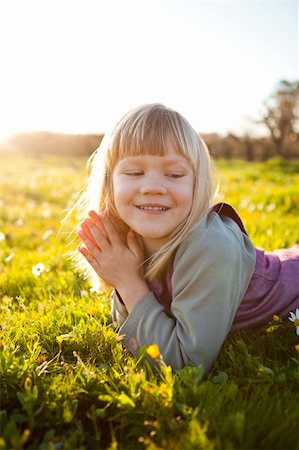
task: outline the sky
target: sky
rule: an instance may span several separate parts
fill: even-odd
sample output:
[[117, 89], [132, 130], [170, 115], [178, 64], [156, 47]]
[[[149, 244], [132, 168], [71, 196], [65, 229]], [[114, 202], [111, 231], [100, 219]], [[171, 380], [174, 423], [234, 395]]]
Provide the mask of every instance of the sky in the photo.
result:
[[272, 93], [281, 79], [293, 81], [299, 78], [298, 19], [298, 1], [292, 0], [277, 1], [267, 0], [238, 1], [118, 0], [0, 0], [0, 138], [16, 132], [43, 130], [76, 134], [105, 132], [129, 110], [141, 104], [158, 102], [175, 109], [184, 115], [198, 132], [226, 134], [230, 132], [241, 135], [248, 132], [263, 133], [263, 128], [254, 126], [254, 120], [260, 117], [263, 103]]

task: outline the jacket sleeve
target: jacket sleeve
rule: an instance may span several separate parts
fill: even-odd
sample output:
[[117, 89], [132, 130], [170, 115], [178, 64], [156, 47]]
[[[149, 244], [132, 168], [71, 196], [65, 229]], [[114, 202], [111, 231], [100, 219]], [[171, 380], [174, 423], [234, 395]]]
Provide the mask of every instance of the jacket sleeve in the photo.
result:
[[128, 316], [128, 312], [124, 304], [123, 303], [120, 299], [119, 295], [116, 290], [113, 290], [111, 294], [110, 301], [111, 299], [111, 305], [110, 318], [112, 322], [115, 322], [121, 325], [122, 325], [127, 318]]
[[178, 249], [175, 257], [172, 281], [173, 298], [171, 308], [172, 317], [167, 315], [162, 305], [159, 304], [152, 292], [145, 295], [128, 316], [120, 328], [120, 332], [124, 337], [124, 343], [129, 350], [136, 354], [141, 346], [157, 343], [165, 362], [174, 367], [180, 368], [190, 363], [197, 365], [203, 364], [207, 372], [216, 358], [231, 327], [235, 313], [244, 295], [254, 270], [254, 248], [249, 238], [242, 233], [230, 218], [224, 223], [218, 215], [213, 214], [210, 225], [202, 233], [192, 232]]

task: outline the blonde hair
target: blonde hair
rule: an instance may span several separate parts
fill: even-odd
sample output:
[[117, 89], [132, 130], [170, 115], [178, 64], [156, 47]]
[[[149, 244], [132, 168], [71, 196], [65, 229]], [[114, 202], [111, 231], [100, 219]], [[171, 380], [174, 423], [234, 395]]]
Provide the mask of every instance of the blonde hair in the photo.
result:
[[[99, 148], [92, 154], [87, 163], [90, 171], [87, 187], [74, 207], [79, 211], [77, 217], [80, 221], [84, 219], [90, 210], [106, 214], [116, 222], [121, 231], [125, 233], [128, 229], [119, 217], [114, 204], [112, 178], [113, 171], [117, 163], [125, 157], [145, 154], [161, 156], [167, 152], [167, 147], [170, 142], [176, 152], [188, 160], [194, 172], [194, 188], [192, 208], [187, 218], [177, 229], [173, 231], [169, 239], [150, 259], [145, 262], [145, 276], [149, 279], [156, 277], [164, 271], [171, 260], [176, 249], [185, 237], [208, 213], [213, 195], [213, 183], [211, 173], [211, 160], [207, 147], [198, 134], [185, 118], [177, 112], [158, 103], [140, 106], [128, 112], [117, 124], [110, 134], [104, 136]], [[94, 271], [87, 266], [81, 255], [76, 255], [77, 267], [88, 276], [94, 279]]]

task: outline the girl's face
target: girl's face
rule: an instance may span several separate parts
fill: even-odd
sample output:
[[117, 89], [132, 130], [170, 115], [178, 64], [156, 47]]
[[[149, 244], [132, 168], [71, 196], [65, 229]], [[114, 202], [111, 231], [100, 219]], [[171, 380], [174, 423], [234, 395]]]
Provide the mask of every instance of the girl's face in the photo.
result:
[[113, 172], [113, 190], [115, 207], [120, 217], [129, 227], [143, 238], [147, 256], [151, 255], [161, 247], [168, 239], [170, 234], [186, 219], [190, 212], [192, 204], [194, 181], [194, 176], [192, 168], [188, 161], [177, 153], [170, 145], [163, 156], [145, 155], [126, 157], [118, 162]]

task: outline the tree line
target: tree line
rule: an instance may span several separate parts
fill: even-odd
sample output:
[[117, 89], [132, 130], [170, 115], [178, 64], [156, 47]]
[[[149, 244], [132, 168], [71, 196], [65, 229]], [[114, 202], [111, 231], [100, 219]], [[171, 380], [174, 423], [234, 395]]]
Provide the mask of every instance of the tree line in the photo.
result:
[[[275, 157], [279, 157], [287, 159], [299, 158], [299, 81], [293, 81], [281, 80], [271, 95], [263, 102], [261, 117], [252, 122], [268, 131], [264, 137], [256, 137], [246, 132], [243, 136], [238, 136], [231, 133], [223, 136], [216, 133], [208, 134], [202, 134], [212, 156], [216, 158], [223, 158], [227, 159], [236, 158], [246, 159], [250, 161], [259, 160], [264, 160]], [[18, 133], [0, 145], [0, 149], [12, 153], [21, 151], [22, 153], [40, 156], [44, 154], [56, 154], [89, 156], [100, 144], [104, 134], [84, 135], [71, 135], [47, 132], [40, 132]]]
[[281, 80], [270, 96], [263, 103], [261, 117], [252, 121], [257, 125], [264, 128], [268, 133], [262, 137], [255, 137], [247, 133], [242, 136], [237, 136], [231, 133], [225, 136], [221, 136], [215, 133], [202, 135], [213, 157], [229, 159], [234, 158], [242, 158], [250, 161], [257, 160], [265, 160], [274, 157], [279, 157], [287, 159], [299, 158], [299, 81], [293, 81]]

